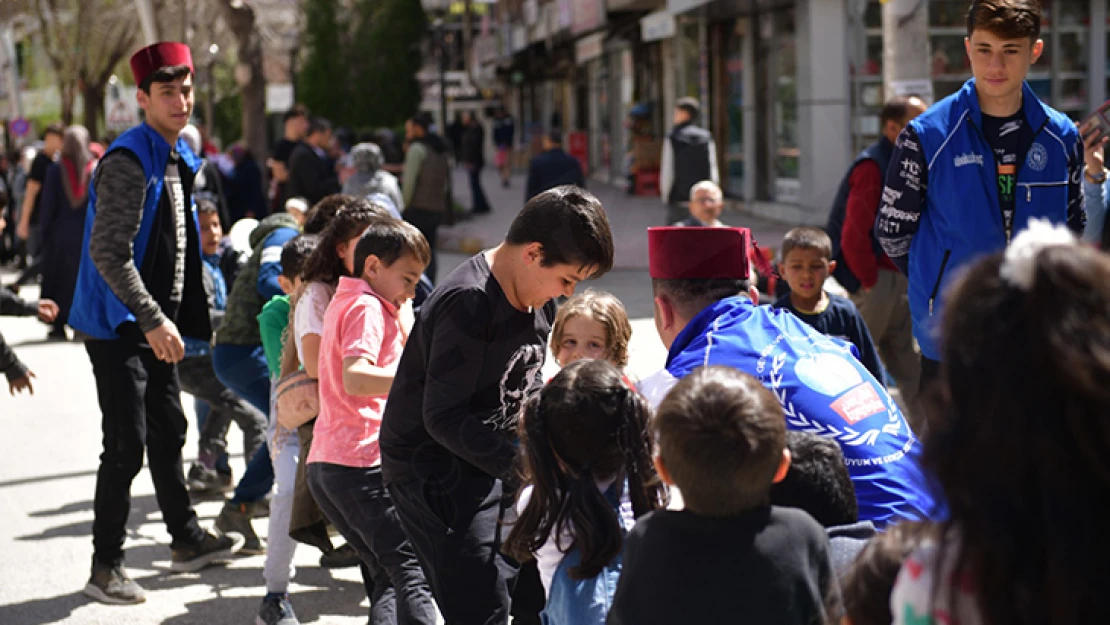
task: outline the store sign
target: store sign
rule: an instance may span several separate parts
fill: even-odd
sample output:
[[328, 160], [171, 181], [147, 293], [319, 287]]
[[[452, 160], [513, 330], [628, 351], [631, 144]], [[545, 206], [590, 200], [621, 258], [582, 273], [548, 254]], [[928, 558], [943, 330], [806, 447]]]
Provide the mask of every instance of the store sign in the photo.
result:
[[139, 115], [136, 97], [137, 88], [115, 85], [110, 85], [105, 94], [105, 103], [106, 129], [115, 132], [121, 132], [139, 124]]
[[[471, 82], [467, 72], [457, 71], [450, 71], [445, 73], [443, 78], [444, 90], [447, 100], [452, 102], [485, 101], [496, 99], [497, 95], [493, 90], [485, 89], [480, 89]], [[422, 71], [417, 76], [418, 82], [422, 85], [424, 108], [437, 107], [440, 99], [440, 78], [438, 72]]]
[[676, 21], [674, 15], [665, 10], [651, 14], [641, 19], [641, 41], [648, 42], [670, 38], [676, 35]]
[[699, 7], [709, 3], [712, 0], [667, 0], [667, 12], [673, 15], [678, 15]]
[[576, 54], [575, 56], [577, 64], [581, 65], [601, 56], [604, 52], [604, 47], [605, 33], [598, 33], [581, 39], [576, 42]]
[[604, 25], [606, 20], [605, 6], [603, 0], [572, 0], [573, 13], [572, 22], [572, 34], [580, 34], [594, 30]]

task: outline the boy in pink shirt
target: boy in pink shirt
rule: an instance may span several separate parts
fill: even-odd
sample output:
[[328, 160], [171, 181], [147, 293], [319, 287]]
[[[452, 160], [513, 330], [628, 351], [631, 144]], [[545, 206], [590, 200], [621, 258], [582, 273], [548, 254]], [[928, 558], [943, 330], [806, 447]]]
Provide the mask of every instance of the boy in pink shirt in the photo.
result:
[[359, 554], [374, 579], [374, 594], [371, 598], [371, 623], [398, 623], [435, 624], [436, 612], [429, 586], [382, 482], [378, 438], [381, 416], [406, 339], [397, 310], [415, 295], [415, 288], [432, 255], [426, 239], [414, 226], [400, 220], [386, 219], [373, 222], [359, 238], [354, 251], [354, 277], [341, 277], [325, 316], [319, 359], [320, 413], [314, 428], [314, 440], [307, 462], [308, 485], [321, 510]]

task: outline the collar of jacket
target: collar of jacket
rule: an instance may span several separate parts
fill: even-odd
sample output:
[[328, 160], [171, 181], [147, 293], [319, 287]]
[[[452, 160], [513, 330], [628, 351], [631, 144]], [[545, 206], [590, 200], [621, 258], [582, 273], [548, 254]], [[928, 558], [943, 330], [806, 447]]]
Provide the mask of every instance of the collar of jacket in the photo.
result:
[[[1022, 88], [1022, 110], [1029, 125], [1035, 131], [1041, 128], [1049, 119], [1049, 114], [1044, 104], [1036, 95], [1028, 83], [1023, 81]], [[972, 120], [977, 128], [982, 128], [982, 119], [983, 115], [975, 85], [975, 79], [971, 78], [964, 85], [959, 92], [958, 98], [960, 111], [966, 110], [970, 111]]]

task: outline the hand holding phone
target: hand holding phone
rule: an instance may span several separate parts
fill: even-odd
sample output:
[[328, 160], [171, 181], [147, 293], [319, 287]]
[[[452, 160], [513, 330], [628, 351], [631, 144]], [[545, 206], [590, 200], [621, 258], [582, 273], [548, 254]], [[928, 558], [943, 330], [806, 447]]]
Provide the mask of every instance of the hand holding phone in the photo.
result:
[[1104, 147], [1110, 139], [1110, 100], [1100, 106], [1094, 113], [1078, 126], [1084, 144], [1085, 162], [1088, 173], [1095, 174], [1102, 171], [1105, 165]]

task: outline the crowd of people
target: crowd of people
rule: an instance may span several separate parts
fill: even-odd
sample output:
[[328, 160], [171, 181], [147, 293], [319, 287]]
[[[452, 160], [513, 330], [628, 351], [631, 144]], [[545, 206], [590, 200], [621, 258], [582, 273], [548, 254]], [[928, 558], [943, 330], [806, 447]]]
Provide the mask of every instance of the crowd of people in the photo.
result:
[[[440, 278], [435, 265], [436, 230], [451, 210], [450, 147], [423, 113], [409, 119], [399, 181], [378, 142], [353, 145], [347, 159], [334, 159], [331, 126], [298, 106], [286, 116], [285, 135], [270, 163], [271, 199], [247, 205], [214, 188], [230, 186], [191, 127], [193, 64], [186, 45], [160, 42], [130, 60], [146, 120], [97, 153], [80, 127], [47, 131], [58, 154], [18, 204], [37, 213], [44, 299], [32, 304], [0, 289], [0, 315], [26, 315], [81, 333], [92, 367], [105, 431], [94, 504], [92, 568], [85, 594], [107, 604], [135, 604], [147, 598], [123, 565], [131, 482], [147, 460], [171, 543], [171, 569], [191, 572], [244, 555], [264, 555], [260, 625], [296, 625], [293, 558], [300, 543], [319, 550], [326, 566], [359, 566], [374, 623], [662, 624], [728, 622], [876, 625], [1099, 622], [1102, 604], [1090, 589], [1110, 552], [1101, 524], [1107, 503], [1110, 258], [1100, 250], [1107, 193], [1103, 136], [1083, 143], [1076, 127], [1025, 88], [1025, 74], [1040, 52], [1040, 8], [1030, 0], [973, 0], [968, 18], [968, 48], [974, 75], [962, 91], [930, 108], [917, 97], [896, 97], [882, 110], [882, 138], [855, 159], [834, 202], [828, 228], [797, 227], [784, 236], [778, 270], [769, 265], [747, 229], [723, 225], [711, 135], [697, 127], [697, 102], [680, 100], [662, 161], [669, 224], [646, 231], [655, 328], [668, 356], [657, 374], [638, 380], [626, 372], [633, 324], [617, 296], [578, 286], [613, 269], [614, 243], [608, 216], [553, 133], [531, 171], [552, 184], [533, 184], [503, 239]], [[180, 391], [198, 401], [199, 454], [187, 475], [181, 463], [187, 428]], [[212, 528], [200, 527], [189, 493], [231, 493]], [[0, 338], [0, 363], [13, 392], [32, 389], [32, 375]], [[226, 452], [231, 423], [241, 429], [247, 464], [237, 483]], [[458, 154], [472, 172], [483, 164], [466, 141]], [[28, 239], [32, 216], [16, 213], [19, 239]], [[546, 381], [541, 373], [550, 352], [560, 371]], [[269, 517], [265, 542], [255, 530], [256, 519]], [[783, 290], [763, 288], [777, 272]]]

